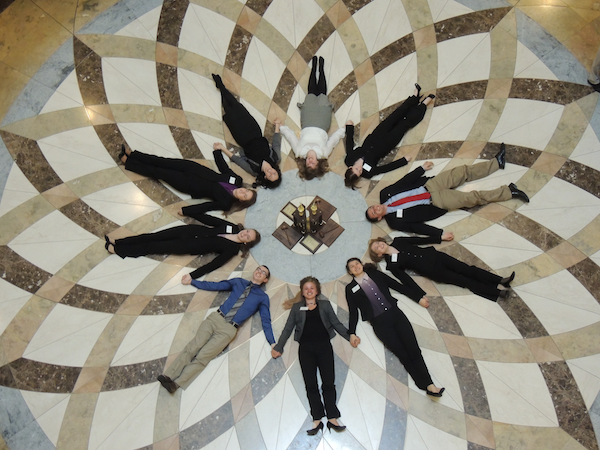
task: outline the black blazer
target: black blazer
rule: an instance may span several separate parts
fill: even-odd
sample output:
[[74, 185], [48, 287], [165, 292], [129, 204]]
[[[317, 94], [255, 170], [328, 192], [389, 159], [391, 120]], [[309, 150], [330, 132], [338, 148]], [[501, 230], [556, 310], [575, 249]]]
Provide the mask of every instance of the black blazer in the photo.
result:
[[346, 125], [346, 140], [345, 138], [346, 154], [345, 163], [347, 167], [352, 166], [359, 158], [363, 158], [364, 162], [372, 168], [368, 171], [363, 168], [362, 178], [370, 179], [379, 174], [390, 172], [407, 164], [407, 160], [403, 157], [390, 163], [384, 165], [378, 166], [379, 161], [392, 150], [382, 145], [374, 146], [368, 145], [365, 141], [362, 146], [354, 148], [354, 125]]
[[[293, 329], [295, 328], [294, 340], [299, 342], [302, 335], [304, 326], [306, 319], [306, 312], [299, 309], [306, 305], [305, 299], [293, 305], [290, 311], [286, 324], [274, 349], [283, 354], [283, 349]], [[331, 305], [330, 301], [323, 297], [317, 299], [317, 302], [321, 319], [328, 332], [331, 340], [335, 335], [335, 331], [347, 340], [350, 340], [350, 334], [345, 326], [340, 322]]]
[[[448, 211], [430, 204], [428, 205], [418, 205], [402, 210], [402, 217], [397, 217], [396, 213], [390, 213], [385, 215], [385, 219], [391, 229], [410, 232], [421, 235], [441, 237], [444, 230], [422, 223], [426, 221], [435, 219], [445, 214]], [[421, 167], [418, 167], [395, 183], [383, 189], [380, 193], [380, 204], [384, 203], [394, 195], [424, 186], [431, 177], [424, 177], [425, 170]]]
[[[355, 334], [358, 320], [358, 311], [360, 308], [361, 316], [363, 321], [370, 321], [374, 316], [373, 310], [370, 302], [366, 294], [357, 282], [353, 279], [346, 287], [346, 297], [349, 308], [349, 330], [350, 334]], [[393, 298], [390, 292], [390, 288], [407, 296], [412, 299], [417, 295], [412, 287], [406, 286], [389, 276], [375, 269], [367, 269], [366, 272], [379, 288], [395, 310], [399, 310], [397, 306], [397, 300]]]
[[[221, 151], [217, 150], [212, 152], [219, 172], [213, 171], [202, 180], [203, 184], [204, 197], [210, 198], [212, 201], [182, 208], [183, 214], [190, 217], [196, 218], [201, 216], [208, 211], [217, 210], [227, 211], [231, 208], [235, 200], [235, 198], [218, 183], [223, 182], [233, 184], [237, 187], [243, 187], [243, 180], [229, 167], [225, 161]], [[230, 183], [231, 177], [235, 178], [233, 183]]]

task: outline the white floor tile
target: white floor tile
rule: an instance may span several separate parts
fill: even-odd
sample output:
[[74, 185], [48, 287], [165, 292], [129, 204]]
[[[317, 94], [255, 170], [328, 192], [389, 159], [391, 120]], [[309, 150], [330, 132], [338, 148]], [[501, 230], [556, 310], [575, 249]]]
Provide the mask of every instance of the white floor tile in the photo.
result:
[[17, 287], [0, 278], [0, 335], [1, 335], [26, 303], [32, 296], [32, 294]]
[[104, 57], [102, 60], [102, 70], [104, 85], [109, 103], [114, 104], [124, 104], [162, 106], [158, 88], [156, 62], [145, 60], [129, 58], [122, 58]]
[[438, 429], [414, 416], [409, 414], [407, 422], [406, 438], [404, 448], [414, 450], [431, 450], [443, 448], [445, 450], [467, 450], [468, 446], [467, 441]]
[[404, 100], [414, 92], [414, 85], [417, 81], [418, 76], [417, 69], [417, 61], [416, 54], [412, 53], [395, 62], [378, 73], [375, 77], [377, 84], [379, 107], [381, 110]]
[[96, 289], [125, 294], [131, 294], [139, 285], [159, 264], [159, 262], [143, 257], [122, 259], [116, 255], [111, 255], [85, 275], [77, 284]]
[[74, 69], [64, 80], [52, 95], [40, 112], [40, 114], [44, 114], [56, 111], [82, 107], [84, 104], [80, 91], [76, 73]]
[[454, 17], [466, 14], [473, 12], [473, 10], [455, 1], [449, 0], [428, 0], [430, 10], [434, 23], [438, 22]]
[[323, 57], [325, 61], [325, 70], [328, 92], [329, 93], [347, 76], [354, 70], [352, 63], [347, 50], [341, 37], [336, 30], [329, 37], [317, 51], [317, 56]]
[[30, 391], [20, 391], [26, 403], [39, 425], [50, 440], [56, 446], [63, 420], [69, 402], [70, 394], [41, 393]]
[[182, 158], [181, 154], [172, 136], [169, 126], [164, 124], [144, 123], [119, 123], [118, 127], [131, 149], [140, 151], [154, 155], [171, 158]]
[[[392, 291], [392, 296], [398, 300], [397, 305], [404, 313], [412, 324], [424, 327], [425, 328], [433, 330], [438, 330], [432, 318], [427, 309], [423, 307], [409, 298], [401, 294], [398, 294], [394, 291]], [[385, 272], [393, 278], [391, 272]]]
[[178, 79], [179, 89], [183, 110], [218, 120], [222, 121], [221, 110], [221, 98], [220, 91], [216, 89], [215, 84], [212, 78], [207, 78], [190, 71], [178, 68]]
[[361, 320], [357, 323], [356, 334], [362, 340], [358, 348], [372, 361], [378, 366], [384, 370], [386, 369], [385, 354], [385, 349], [383, 344], [375, 334], [371, 325], [367, 322]]
[[262, 133], [264, 134], [265, 128], [267, 122], [267, 118], [257, 109], [249, 102], [242, 98], [241, 101], [242, 105], [249, 111], [252, 116], [258, 123]]
[[[183, 268], [166, 283], [159, 291], [156, 295], [176, 295], [196, 292], [198, 289], [191, 285], [183, 285], [181, 282], [182, 277], [186, 274], [189, 274], [192, 270], [188, 267]], [[204, 278], [204, 276], [196, 279], [202, 281]]]
[[[301, 125], [300, 114], [300, 110], [297, 105], [299, 103], [303, 103], [305, 99], [306, 95], [299, 85], [297, 85], [292, 95], [288, 109], [287, 113], [287, 117], [285, 120], [287, 125], [290, 125], [289, 121], [293, 122], [299, 130]], [[286, 139], [282, 137], [282, 144], [287, 144], [289, 148], [289, 145]]]
[[265, 445], [267, 450], [286, 449], [295, 437], [299, 429], [305, 421], [307, 414], [303, 404], [298, 395], [289, 377], [286, 374], [263, 400], [256, 405], [255, 409], [258, 421]]
[[133, 364], [157, 359], [168, 356], [173, 340], [183, 316], [183, 314], [168, 314], [165, 315], [139, 316], [135, 321], [123, 339], [111, 363], [111, 366], [119, 366]]
[[597, 170], [600, 170], [600, 142], [591, 125], [589, 124], [570, 157], [570, 159], [590, 167]]
[[124, 225], [147, 214], [151, 213], [155, 211], [162, 213], [159, 206], [132, 183], [126, 183], [118, 185], [95, 192], [82, 198], [83, 201], [105, 217], [120, 225]]
[[480, 33], [447, 40], [438, 44], [438, 87], [444, 87], [467, 82], [482, 80], [487, 80], [489, 77], [491, 62], [491, 42], [489, 33]]
[[563, 112], [564, 106], [556, 104], [526, 99], [509, 99], [507, 101], [499, 121], [489, 141], [498, 143], [503, 142], [524, 147], [528, 147], [539, 150], [544, 150], [555, 131]]
[[517, 54], [514, 73], [514, 78], [530, 78], [539, 79], [558, 80], [554, 74], [535, 54], [519, 41], [517, 41]]
[[523, 300], [535, 314], [550, 334], [557, 334], [578, 329], [600, 321], [600, 306], [595, 299], [570, 272], [564, 270], [547, 277], [515, 288], [515, 290]]
[[206, 368], [193, 382], [188, 388], [182, 391], [179, 419], [179, 430], [181, 431], [197, 423], [218, 409], [230, 399], [228, 354], [224, 354], [216, 358], [209, 363]]
[[219, 437], [202, 448], [202, 450], [241, 450], [235, 427], [232, 427], [219, 436]]
[[412, 32], [412, 29], [405, 8], [400, 0], [375, 0], [356, 12], [353, 17], [360, 31], [368, 51], [371, 56], [383, 48]]
[[465, 336], [486, 339], [522, 339], [521, 335], [511, 320], [497, 303], [487, 300], [473, 294], [474, 295], [456, 296], [452, 296], [444, 297], [447, 304], [455, 317]]
[[584, 228], [600, 214], [600, 199], [570, 183], [553, 177], [540, 191], [530, 198], [530, 203], [519, 208], [520, 213], [546, 227], [564, 239], [569, 239]]
[[188, 50], [213, 61], [221, 65], [224, 65], [231, 36], [235, 27], [235, 23], [227, 18], [217, 13], [196, 4], [190, 3], [183, 22], [178, 45], [182, 49]]
[[[211, 135], [203, 133], [193, 130], [191, 130], [193, 138], [201, 151], [204, 158], [210, 161], [214, 161], [213, 150], [213, 144], [218, 142], [225, 145], [225, 142], [221, 139]], [[189, 198], [191, 198], [188, 194], [184, 194]]]
[[[345, 101], [335, 113], [336, 120], [339, 125], [345, 124], [347, 120], [352, 120], [355, 125], [360, 123], [361, 119], [360, 102], [360, 98], [359, 93], [360, 92], [356, 91]], [[356, 145], [360, 144], [357, 141]]]
[[600, 390], [600, 355], [597, 354], [580, 358], [569, 360], [567, 362], [588, 410], [591, 408]]
[[275, 94], [280, 79], [285, 69], [285, 65], [273, 51], [268, 46], [255, 36], [250, 43], [246, 57], [242, 74], [242, 78], [252, 84], [270, 98]]
[[98, 399], [90, 432], [89, 445], [89, 450], [123, 450], [142, 447], [153, 443], [154, 422], [159, 386], [158, 382], [127, 389], [100, 393]]
[[339, 398], [338, 407], [343, 416], [344, 423], [352, 433], [358, 442], [361, 442], [367, 450], [376, 450], [379, 446], [385, 414], [386, 399], [380, 394], [374, 390], [358, 376], [353, 372], [349, 370], [343, 390]]
[[293, 47], [297, 48], [308, 33], [323, 15], [324, 11], [314, 0], [275, 0], [270, 4], [263, 17], [263, 18], [282, 34]]
[[500, 225], [495, 224], [490, 227], [462, 241], [461, 245], [474, 254], [494, 270], [509, 266], [515, 265], [540, 255], [544, 252], [524, 238]]
[[83, 127], [59, 133], [38, 140], [39, 147], [49, 163], [63, 181], [68, 181], [99, 171], [115, 167], [115, 163], [99, 138], [93, 127]]
[[29, 359], [50, 364], [79, 367], [83, 366], [96, 342], [112, 318], [112, 314], [103, 313], [57, 304], [44, 321], [31, 340], [23, 356]]
[[257, 334], [250, 339], [249, 361], [250, 377], [253, 378], [257, 375], [272, 358], [271, 355], [271, 349], [270, 345], [266, 340], [264, 333], [262, 332]]
[[14, 251], [33, 264], [51, 273], [55, 273], [73, 258], [98, 240], [98, 238], [71, 221], [59, 211], [54, 211], [33, 224], [12, 240], [8, 245]]
[[437, 107], [433, 109], [430, 125], [425, 136], [424, 142], [457, 141], [462, 141], [466, 139], [472, 128], [479, 114], [482, 104], [482, 100], [471, 100], [467, 101], [454, 103]]
[[558, 422], [551, 397], [542, 374], [537, 363], [505, 363], [477, 361], [478, 366], [488, 399], [492, 417], [495, 421], [534, 427], [558, 427]]
[[[439, 387], [445, 387], [445, 391], [442, 397], [436, 401], [448, 407], [462, 412], [464, 409], [460, 387], [452, 361], [449, 355], [442, 353], [422, 348], [422, 354], [434, 384]], [[411, 395], [416, 393], [423, 396], [427, 395], [425, 391], [418, 388], [409, 374], [409, 386], [412, 391]]]
[[25, 176], [17, 164], [13, 164], [10, 170], [0, 201], [0, 217], [16, 207], [24, 203], [39, 194], [39, 193]]
[[120, 36], [124, 36], [149, 40], [156, 40], [158, 27], [162, 8], [159, 6], [141, 16], [124, 27], [114, 35]]

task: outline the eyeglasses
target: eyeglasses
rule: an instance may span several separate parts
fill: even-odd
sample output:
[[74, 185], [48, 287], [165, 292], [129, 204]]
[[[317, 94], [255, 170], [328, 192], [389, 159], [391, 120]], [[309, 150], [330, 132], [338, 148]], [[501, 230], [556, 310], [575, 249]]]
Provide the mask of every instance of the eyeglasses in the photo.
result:
[[268, 277], [269, 275], [268, 271], [264, 269], [263, 269], [260, 267], [259, 267], [255, 270], [258, 271], [264, 275], [264, 276]]

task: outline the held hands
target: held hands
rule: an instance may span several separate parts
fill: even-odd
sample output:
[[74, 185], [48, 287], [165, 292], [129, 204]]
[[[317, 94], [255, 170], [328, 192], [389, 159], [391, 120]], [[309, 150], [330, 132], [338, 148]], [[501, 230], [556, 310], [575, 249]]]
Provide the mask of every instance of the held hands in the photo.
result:
[[361, 341], [359, 337], [354, 334], [351, 334], [350, 337], [350, 345], [355, 348], [359, 345]]
[[432, 169], [434, 165], [433, 162], [429, 161], [426, 161], [422, 166], [425, 171], [427, 171]]
[[418, 304], [425, 308], [428, 308], [430, 305], [429, 301], [427, 297], [423, 296], [419, 301]]
[[275, 118], [272, 123], [274, 124], [275, 128], [275, 133], [279, 133], [279, 130], [282, 123], [280, 119], [279, 118]]
[[190, 274], [185, 274], [182, 278], [181, 283], [185, 285], [190, 285], [192, 281], [192, 278]]
[[349, 120], [344, 124], [347, 125], [352, 125], [353, 127], [354, 123], [352, 120]]
[[451, 232], [446, 232], [442, 234], [441, 239], [443, 241], [450, 241], [454, 239], [454, 234]]
[[406, 155], [408, 156], [405, 156], [406, 161], [409, 162], [413, 159], [412, 158], [410, 155]]
[[272, 347], [271, 354], [274, 359], [275, 359], [281, 356], [282, 354], [282, 353], [275, 350], [274, 348], [276, 344], [272, 344], [271, 347]]

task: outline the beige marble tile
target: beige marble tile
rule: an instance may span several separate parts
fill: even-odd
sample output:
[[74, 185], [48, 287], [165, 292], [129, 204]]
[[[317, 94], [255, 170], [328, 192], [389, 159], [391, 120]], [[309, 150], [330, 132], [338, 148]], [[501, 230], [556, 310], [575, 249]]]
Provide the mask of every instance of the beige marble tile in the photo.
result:
[[78, 378], [72, 393], [79, 394], [99, 393], [101, 389], [108, 371], [108, 365], [104, 366], [98, 367], [83, 367]]
[[467, 439], [467, 430], [464, 413], [448, 407], [439, 403], [430, 396], [416, 394], [411, 392], [410, 397], [410, 404], [408, 412], [412, 415], [438, 429], [462, 439]]
[[420, 29], [414, 31], [413, 36], [415, 42], [415, 46], [416, 50], [423, 49], [437, 44], [437, 42], [435, 30], [435, 26], [433, 24], [424, 27]]
[[520, 285], [544, 278], [548, 276], [563, 270], [563, 267], [553, 258], [547, 254], [543, 254], [515, 266], [509, 267], [508, 266], [507, 271], [513, 271], [517, 272], [517, 277], [515, 281], [515, 285]]
[[3, 130], [34, 140], [38, 140], [60, 132], [72, 130], [78, 128], [86, 127], [92, 125], [84, 107], [74, 108], [56, 111], [29, 118], [4, 126]]
[[542, 362], [559, 361], [563, 360], [560, 351], [551, 337], [546, 336], [544, 337], [527, 339], [526, 342], [537, 362]]
[[408, 387], [389, 375], [387, 375], [387, 393], [386, 398], [390, 401], [404, 410], [408, 410], [409, 406], [409, 393], [410, 391]]
[[248, 382], [237, 394], [233, 395], [231, 399], [234, 420], [235, 424], [245, 417], [249, 412], [253, 410], [254, 405], [251, 386]]
[[486, 90], [485, 99], [506, 99], [509, 95], [512, 84], [512, 78], [500, 78], [496, 79], [490, 79], [487, 86]]
[[262, 18], [253, 10], [247, 7], [244, 7], [241, 12], [237, 22], [238, 26], [239, 25], [248, 31], [254, 34], [258, 26], [258, 25]]
[[385, 396], [387, 388], [386, 385], [386, 372], [378, 366], [361, 351], [354, 350], [352, 357], [352, 360], [350, 364], [350, 369], [364, 381], [373, 389], [383, 396]]
[[[490, 32], [491, 44], [491, 62], [489, 79], [501, 79], [513, 77], [517, 54], [517, 40], [513, 30], [507, 30], [501, 26], [497, 26]], [[505, 18], [502, 22], [508, 23], [516, 28], [516, 21]]]
[[406, 11], [411, 25], [413, 30], [418, 30], [424, 27], [432, 24], [431, 12], [427, 3], [420, 0], [403, 0], [402, 2]]
[[359, 94], [361, 111], [361, 119], [369, 117], [378, 114], [380, 106], [378, 102], [377, 91], [377, 87], [376, 83], [375, 78], [371, 78], [362, 85], [359, 90]]
[[156, 62], [173, 66], [177, 66], [178, 52], [178, 48], [174, 46], [160, 42], [156, 42], [155, 57]]
[[249, 361], [250, 343], [247, 341], [236, 347], [230, 358], [229, 359], [228, 364], [230, 376], [229, 379], [229, 387], [232, 397], [241, 392], [248, 384], [250, 380], [250, 366]]
[[174, 434], [176, 435], [171, 436], [157, 442], [155, 436], [155, 441], [153, 445], [153, 450], [179, 450], [179, 434]]
[[111, 107], [116, 123], [140, 123], [167, 124], [167, 122], [163, 109], [155, 106], [143, 105], [117, 104], [113, 104]]
[[413, 327], [420, 347], [435, 351], [441, 353], [447, 354], [448, 352], [446, 345], [440, 334], [437, 330], [433, 330], [429, 328], [427, 328], [414, 324]]
[[566, 40], [574, 34], [587, 23], [580, 15], [576, 13], [570, 8], [560, 7], [563, 5], [555, 5], [558, 7], [548, 7], [548, 2], [544, 2], [538, 6], [526, 6], [520, 1], [518, 9], [533, 19], [552, 35], [561, 42]]
[[479, 210], [474, 214], [481, 217], [490, 222], [495, 223], [499, 222], [506, 217], [512, 213], [513, 211], [507, 208], [501, 204], [493, 203], [486, 206]]
[[559, 428], [530, 427], [506, 424], [498, 422], [494, 422], [494, 432], [497, 450], [505, 450], [517, 448], [546, 449], [563, 449], [564, 447], [571, 438], [566, 432]]
[[22, 90], [29, 81], [29, 78], [19, 71], [8, 65], [0, 61], [0, 79], [3, 80], [0, 86], [0, 122], [3, 120], [6, 114]]
[[132, 293], [132, 295], [154, 295], [170, 280], [180, 271], [180, 267], [169, 264], [161, 264], [151, 271], [145, 279], [136, 287]]
[[104, 247], [104, 242], [99, 240], [78, 255], [62, 267], [56, 274], [58, 276], [74, 283], [76, 283], [101, 262], [109, 256]]
[[570, 156], [579, 141], [583, 135], [587, 127], [587, 119], [581, 109], [577, 104], [573, 103], [565, 106], [560, 121], [554, 134], [544, 150], [544, 153], [551, 153], [555, 155], [566, 157]]
[[135, 317], [139, 316], [144, 309], [152, 299], [152, 296], [134, 295], [130, 295], [121, 305], [117, 311], [116, 314], [135, 316]]
[[337, 32], [341, 37], [348, 52], [353, 67], [357, 67], [369, 58], [369, 53], [364, 40], [358, 27], [354, 20], [347, 20], [337, 27]]
[[88, 357], [85, 366], [94, 367], [108, 367], [125, 336], [135, 321], [136, 317], [132, 316], [118, 315], [114, 315], [98, 339]]
[[84, 34], [76, 36], [80, 40], [96, 53], [103, 58], [110, 57], [125, 57], [152, 61], [156, 61], [156, 43], [150, 40], [130, 37], [126, 36], [120, 36], [105, 34]]
[[182, 128], [190, 128], [184, 111], [165, 107], [163, 107], [163, 111], [167, 122], [167, 125]]
[[244, 7], [245, 6], [236, 0], [194, 0], [189, 3], [200, 5], [206, 8], [216, 12], [226, 17], [234, 22], [236, 22]]
[[502, 115], [506, 101], [505, 99], [489, 99], [485, 98], [483, 102], [477, 118], [471, 130], [468, 135], [467, 140], [478, 141], [487, 141], [493, 133]]
[[270, 48], [280, 59], [286, 65], [296, 50], [281, 33], [266, 20], [261, 20], [258, 24], [255, 34], [257, 38], [258, 38]]
[[600, 217], [597, 217], [592, 221], [578, 233], [570, 238], [568, 242], [583, 253], [588, 256], [593, 254], [600, 250], [600, 241], [597, 236], [600, 236]]
[[71, 281], [65, 280], [58, 276], [52, 276], [35, 294], [41, 297], [58, 303], [75, 284]]
[[59, 209], [64, 206], [78, 199], [79, 198], [66, 184], [62, 184], [57, 186], [42, 193], [42, 195], [54, 208]]
[[43, 196], [39, 195], [34, 197], [10, 211], [0, 218], [0, 245], [6, 245], [17, 236], [32, 224], [56, 210]]
[[423, 90], [422, 91], [422, 95], [426, 95], [431, 91], [436, 88], [437, 84], [438, 68], [437, 63], [438, 59], [437, 48], [436, 44], [430, 46], [421, 48], [416, 51], [418, 68], [417, 67], [418, 81]]
[[[165, 446], [160, 448], [173, 448], [173, 444], [177, 444], [176, 449], [180, 448], [179, 447], [178, 431], [179, 427], [179, 416], [182, 391], [180, 388], [174, 395], [161, 387], [158, 394], [154, 426], [154, 441], [162, 442]], [[170, 442], [170, 447], [165, 445]], [[156, 442], [153, 448], [157, 448]]]
[[600, 332], [600, 323], [596, 323], [573, 331], [552, 336], [552, 338], [556, 344], [565, 360], [573, 359], [593, 355], [600, 353], [600, 340], [596, 339], [591, 339], [590, 336], [598, 336]]
[[99, 393], [82, 393], [80, 394], [74, 394], [70, 397], [68, 406], [64, 416], [57, 444], [57, 448], [61, 448], [71, 450], [87, 448], [94, 412]]
[[473, 359], [473, 354], [469, 346], [469, 343], [466, 337], [445, 333], [440, 333], [440, 334], [446, 345], [448, 352], [451, 356], [455, 356], [469, 359]]
[[565, 157], [556, 155], [551, 153], [543, 152], [540, 156], [531, 167], [532, 170], [536, 170], [543, 173], [554, 176], [559, 169], [563, 166], [567, 159]]
[[535, 362], [535, 359], [525, 341], [526, 340], [494, 340], [475, 338], [467, 338], [468, 342], [473, 354], [475, 360], [516, 363], [514, 362], [528, 363]]
[[570, 243], [568, 242], [564, 242], [549, 250], [547, 254], [556, 260], [560, 264], [564, 267], [568, 268], [580, 262], [586, 258], [586, 255], [579, 250]]
[[493, 421], [466, 414], [465, 413], [465, 418], [467, 434], [467, 441], [489, 448], [495, 448], [494, 425]]
[[[350, 12], [342, 0], [335, 2], [335, 0], [329, 0], [327, 1], [323, 1], [317, 2], [320, 6], [324, 7], [327, 15], [336, 29], [347, 21], [351, 16]], [[333, 5], [328, 8], [329, 4], [333, 3]]]

